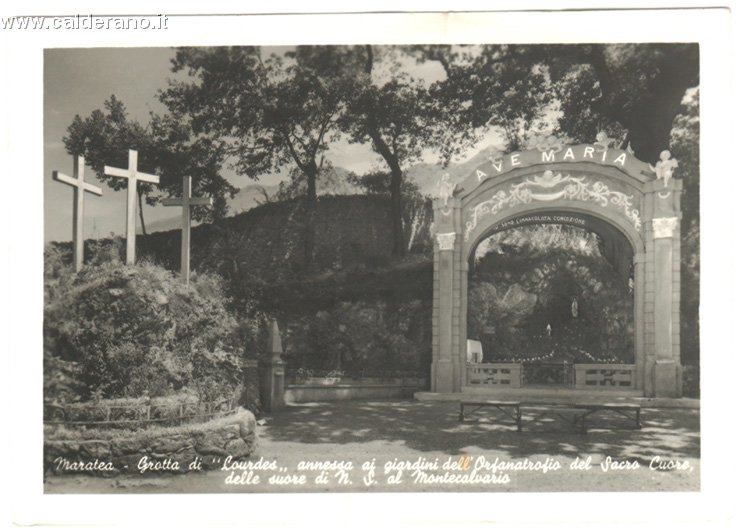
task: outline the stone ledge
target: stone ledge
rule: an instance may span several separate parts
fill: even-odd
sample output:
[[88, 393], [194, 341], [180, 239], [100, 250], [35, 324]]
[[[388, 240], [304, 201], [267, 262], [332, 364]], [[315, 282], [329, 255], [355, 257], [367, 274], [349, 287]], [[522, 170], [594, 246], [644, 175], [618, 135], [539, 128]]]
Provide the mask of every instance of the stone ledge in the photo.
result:
[[[197, 458], [201, 461], [203, 469], [217, 468], [216, 460], [225, 456], [231, 456], [235, 459], [247, 457], [254, 451], [256, 445], [255, 416], [249, 411], [241, 408], [236, 414], [202, 423], [163, 428], [154, 427], [136, 432], [122, 433], [118, 430], [109, 430], [109, 437], [104, 437], [105, 433], [97, 430], [98, 438], [86, 439], [70, 437], [62, 438], [68, 430], [48, 429], [44, 442], [44, 470], [56, 474], [83, 473], [110, 476], [126, 473], [139, 473], [138, 464], [144, 456], [150, 461], [164, 462], [179, 462], [179, 473], [188, 472], [188, 465]], [[111, 463], [113, 470], [78, 467], [79, 463], [89, 464], [95, 461]], [[178, 472], [169, 467], [166, 472]], [[55, 433], [61, 436], [54, 438]]]
[[402, 383], [395, 382], [389, 383], [356, 383], [327, 385], [309, 384], [290, 384], [285, 387], [285, 402], [289, 404], [322, 401], [334, 401], [373, 398], [410, 398], [419, 389], [425, 387], [425, 381]]

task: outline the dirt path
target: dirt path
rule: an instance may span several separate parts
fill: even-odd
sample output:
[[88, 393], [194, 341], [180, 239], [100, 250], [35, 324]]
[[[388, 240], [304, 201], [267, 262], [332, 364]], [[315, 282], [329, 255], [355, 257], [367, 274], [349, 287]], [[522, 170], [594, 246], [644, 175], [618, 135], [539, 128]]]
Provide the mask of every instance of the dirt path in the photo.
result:
[[[218, 470], [174, 476], [143, 475], [111, 478], [56, 476], [48, 478], [45, 492], [195, 492], [460, 491], [539, 492], [560, 491], [698, 491], [700, 472], [699, 416], [697, 410], [643, 409], [643, 430], [628, 429], [632, 422], [607, 413], [598, 416], [587, 434], [572, 433], [565, 420], [540, 410], [536, 422], [529, 418], [520, 434], [507, 421], [458, 423], [457, 404], [448, 402], [384, 401], [352, 401], [293, 406], [268, 419], [259, 429], [259, 449], [250, 461], [252, 470]], [[676, 469], [659, 470], [657, 465], [680, 467]]]

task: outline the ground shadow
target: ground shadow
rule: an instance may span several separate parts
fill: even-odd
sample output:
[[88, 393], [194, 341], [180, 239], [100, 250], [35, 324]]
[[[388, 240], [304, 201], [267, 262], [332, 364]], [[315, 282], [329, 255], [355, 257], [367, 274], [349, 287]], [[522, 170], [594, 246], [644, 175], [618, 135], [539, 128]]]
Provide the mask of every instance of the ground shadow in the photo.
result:
[[565, 419], [537, 410], [534, 415], [523, 412], [525, 420], [523, 432], [518, 432], [510, 420], [491, 411], [482, 413], [480, 420], [465, 422], [458, 421], [459, 408], [457, 402], [431, 402], [375, 400], [315, 403], [290, 406], [269, 417], [260, 434], [264, 440], [292, 442], [307, 444], [344, 444], [383, 441], [401, 443], [409, 449], [425, 452], [439, 451], [448, 454], [462, 454], [474, 449], [502, 451], [512, 458], [528, 457], [536, 454], [574, 457], [583, 454], [601, 454], [638, 459], [661, 455], [667, 459], [700, 458], [699, 414], [695, 409], [642, 409], [642, 430], [632, 429], [633, 422], [614, 413], [600, 412], [590, 419], [587, 434], [576, 433]]

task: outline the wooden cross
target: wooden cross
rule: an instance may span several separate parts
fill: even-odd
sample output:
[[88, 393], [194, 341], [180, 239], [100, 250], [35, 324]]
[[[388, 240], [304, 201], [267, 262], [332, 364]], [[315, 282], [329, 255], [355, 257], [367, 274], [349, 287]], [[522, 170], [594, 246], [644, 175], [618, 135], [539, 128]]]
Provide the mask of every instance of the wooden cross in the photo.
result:
[[73, 187], [74, 196], [73, 203], [73, 250], [75, 271], [80, 271], [83, 265], [84, 249], [84, 234], [83, 230], [84, 208], [84, 196], [86, 191], [101, 196], [103, 191], [99, 188], [84, 181], [84, 157], [79, 156], [74, 157], [73, 168], [73, 178], [57, 171], [52, 171], [52, 178], [58, 181], [69, 185]]
[[159, 184], [159, 176], [139, 172], [137, 168], [138, 160], [138, 152], [135, 150], [129, 150], [128, 163], [128, 168], [126, 169], [104, 166], [104, 173], [110, 176], [124, 178], [128, 179], [126, 227], [126, 264], [131, 265], [135, 263], [136, 211], [137, 205], [136, 201], [137, 187], [137, 181], [141, 181]]
[[192, 197], [191, 180], [191, 176], [185, 176], [182, 180], [182, 185], [183, 193], [181, 198], [168, 198], [161, 201], [164, 206], [182, 206], [182, 227], [181, 250], [181, 276], [186, 286], [189, 285], [190, 271], [190, 237], [191, 225], [190, 206], [203, 205], [212, 205], [212, 199], [208, 197]]

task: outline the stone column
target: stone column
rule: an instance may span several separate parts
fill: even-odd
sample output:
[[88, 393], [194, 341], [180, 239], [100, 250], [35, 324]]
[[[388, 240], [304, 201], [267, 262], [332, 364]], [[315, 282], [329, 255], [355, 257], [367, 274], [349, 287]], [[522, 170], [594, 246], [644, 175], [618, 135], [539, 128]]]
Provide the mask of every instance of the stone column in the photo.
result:
[[451, 357], [453, 333], [452, 326], [454, 285], [453, 287], [454, 265], [454, 252], [456, 236], [456, 232], [436, 233], [437, 248], [436, 252], [437, 258], [436, 266], [438, 275], [435, 294], [437, 307], [436, 317], [437, 325], [436, 336], [437, 344], [433, 354], [431, 391], [441, 393], [452, 393], [455, 379], [454, 364]]
[[646, 371], [646, 363], [651, 360], [646, 360], [646, 353], [644, 337], [645, 321], [645, 275], [646, 257], [645, 253], [638, 253], [633, 256], [634, 266], [634, 340], [636, 374], [636, 388], [644, 391], [646, 396], [651, 396], [651, 390], [648, 386], [649, 380], [645, 377]]
[[679, 224], [677, 217], [662, 217], [653, 219], [654, 281], [654, 309], [655, 362], [653, 377], [654, 393], [656, 397], [678, 397], [681, 393], [681, 370], [679, 353], [674, 349], [673, 332], [674, 322], [673, 315], [678, 309], [678, 302], [673, 298], [674, 270], [673, 239], [678, 236], [677, 229]]
[[284, 368], [285, 364], [281, 358], [283, 352], [281, 342], [277, 321], [273, 320], [270, 327], [269, 334], [269, 351], [266, 358], [260, 361], [261, 383], [260, 390], [262, 406], [266, 412], [272, 412], [281, 408], [284, 406], [285, 372]]

